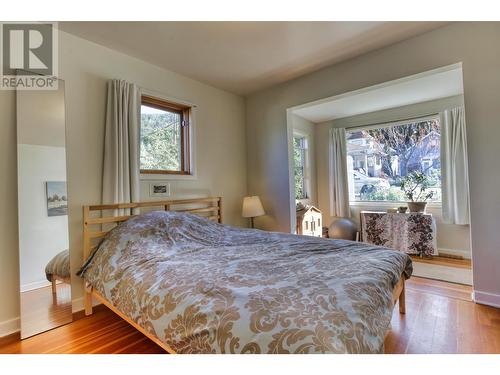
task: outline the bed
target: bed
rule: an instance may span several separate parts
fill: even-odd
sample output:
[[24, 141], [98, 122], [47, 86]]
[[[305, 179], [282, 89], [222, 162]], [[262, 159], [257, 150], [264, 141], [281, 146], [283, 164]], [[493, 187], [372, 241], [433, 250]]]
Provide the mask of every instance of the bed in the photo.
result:
[[57, 281], [69, 284], [71, 283], [70, 276], [70, 265], [69, 250], [67, 249], [62, 251], [52, 258], [48, 263], [45, 268], [46, 277], [49, 282], [51, 282], [53, 295], [57, 296]]
[[[399, 298], [400, 313], [404, 313], [404, 280], [410, 277], [412, 270], [411, 259], [405, 254], [381, 247], [354, 242], [238, 228], [222, 225], [220, 197], [194, 200], [135, 203], [84, 207], [84, 245], [86, 261], [79, 273], [85, 280], [85, 306], [87, 315], [92, 313], [92, 296], [112, 310], [170, 353], [382, 353], [385, 335], [389, 328], [393, 308]], [[123, 209], [151, 208], [160, 204], [163, 210], [134, 215], [124, 214]], [[112, 216], [92, 217], [92, 212], [114, 210]], [[112, 229], [103, 227], [111, 223], [120, 223]]]

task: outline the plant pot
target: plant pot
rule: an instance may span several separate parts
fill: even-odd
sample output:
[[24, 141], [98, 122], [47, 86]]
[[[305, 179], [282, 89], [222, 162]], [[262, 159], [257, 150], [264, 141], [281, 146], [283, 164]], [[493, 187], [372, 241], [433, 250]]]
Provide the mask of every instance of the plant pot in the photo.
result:
[[408, 207], [410, 212], [419, 213], [425, 213], [427, 202], [408, 202]]

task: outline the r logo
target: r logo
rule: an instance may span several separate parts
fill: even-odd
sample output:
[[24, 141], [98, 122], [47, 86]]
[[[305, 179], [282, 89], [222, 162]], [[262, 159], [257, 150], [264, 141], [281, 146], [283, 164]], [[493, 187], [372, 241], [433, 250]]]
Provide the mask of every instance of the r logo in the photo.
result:
[[[31, 74], [35, 73], [43, 75], [54, 75], [53, 25], [49, 23], [48, 24], [28, 23], [2, 23], [2, 74], [4, 75], [21, 74]], [[26, 72], [18, 71], [25, 70]]]

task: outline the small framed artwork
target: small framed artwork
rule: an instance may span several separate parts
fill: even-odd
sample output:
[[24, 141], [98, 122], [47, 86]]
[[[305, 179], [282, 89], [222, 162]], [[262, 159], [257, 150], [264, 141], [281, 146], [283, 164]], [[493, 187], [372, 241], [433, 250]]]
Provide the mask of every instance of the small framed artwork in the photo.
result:
[[166, 197], [170, 196], [170, 185], [169, 183], [159, 182], [153, 182], [151, 183], [150, 184], [150, 196], [153, 197]]
[[67, 215], [68, 209], [66, 181], [46, 181], [46, 189], [47, 211], [49, 217], [56, 216], [62, 216]]

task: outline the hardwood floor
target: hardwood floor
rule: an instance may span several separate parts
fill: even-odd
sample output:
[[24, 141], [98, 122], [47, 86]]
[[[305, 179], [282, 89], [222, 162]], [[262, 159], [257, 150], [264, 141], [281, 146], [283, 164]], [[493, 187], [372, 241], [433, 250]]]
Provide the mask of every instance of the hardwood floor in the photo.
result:
[[66, 325], [21, 341], [17, 339], [11, 340], [0, 348], [0, 353], [7, 354], [21, 353], [26, 354], [90, 354], [94, 353], [109, 354], [116, 354], [125, 353], [132, 354], [165, 353], [162, 349], [104, 306], [95, 307], [95, 313], [91, 316], [80, 319]]
[[[385, 348], [386, 353], [500, 353], [500, 309], [475, 304], [470, 301], [471, 287], [418, 278], [413, 278], [406, 282], [406, 315], [400, 315], [396, 308], [392, 320], [392, 328], [386, 337]], [[0, 344], [0, 353], [163, 353], [162, 349], [148, 339], [106, 308], [100, 307], [94, 315], [73, 322], [64, 326], [22, 341], [15, 339]]]
[[471, 302], [471, 287], [467, 286], [414, 277], [407, 282], [406, 295], [406, 315], [393, 314], [391, 330], [386, 337], [385, 346], [386, 353], [417, 353], [421, 354], [432, 353], [500, 353], [500, 309], [478, 304]]
[[23, 336], [28, 337], [36, 334], [68, 323], [72, 321], [71, 288], [69, 284], [59, 283], [57, 286], [57, 293], [55, 296], [52, 292], [51, 286], [45, 287], [24, 292], [22, 292], [20, 297], [21, 301], [22, 327]]
[[[452, 283], [431, 279], [417, 277], [413, 277], [407, 281], [407, 287], [411, 290], [425, 294], [432, 294], [444, 297], [459, 299], [465, 301], [472, 302], [472, 287], [467, 285]], [[421, 298], [421, 296], [415, 296], [415, 298]]]

